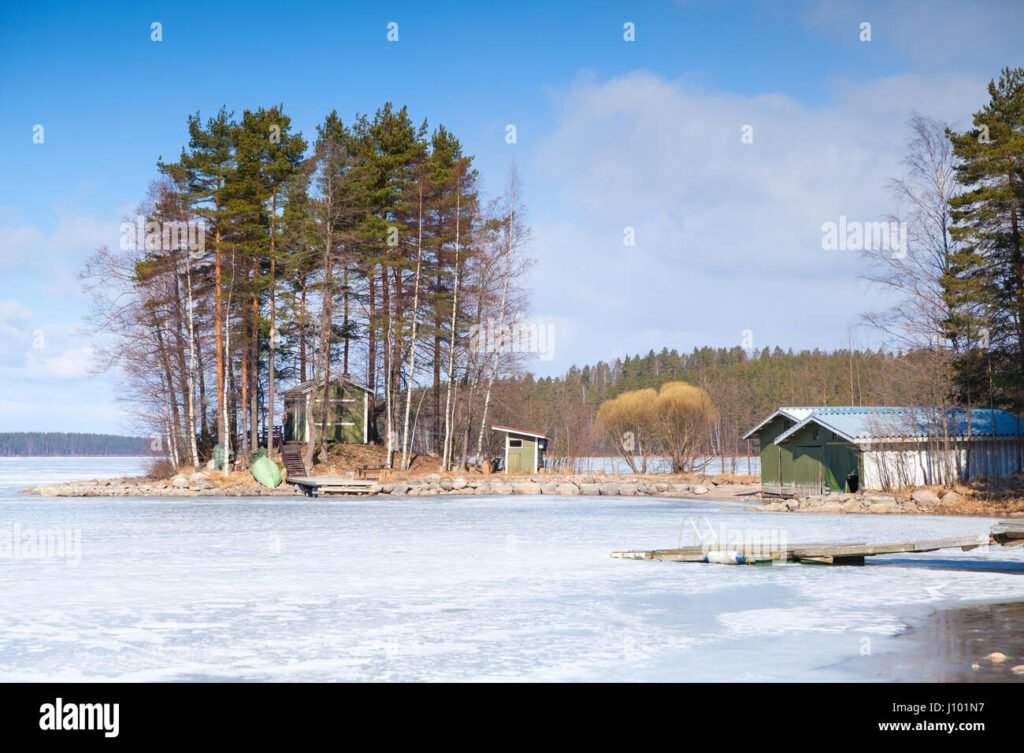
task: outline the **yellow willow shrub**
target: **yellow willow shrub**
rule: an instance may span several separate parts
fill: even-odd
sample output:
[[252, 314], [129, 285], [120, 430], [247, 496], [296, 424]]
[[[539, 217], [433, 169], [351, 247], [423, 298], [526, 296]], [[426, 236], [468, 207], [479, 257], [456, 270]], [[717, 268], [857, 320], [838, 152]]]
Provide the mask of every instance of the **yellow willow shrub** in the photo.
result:
[[706, 392], [699, 387], [683, 382], [669, 382], [662, 385], [654, 401], [654, 421], [648, 432], [662, 451], [671, 458], [673, 472], [687, 472], [697, 470], [714, 427], [719, 418], [719, 413]]
[[650, 388], [623, 393], [612, 399], [602, 403], [597, 412], [597, 422], [606, 433], [617, 451], [621, 454], [634, 472], [646, 473], [647, 467], [647, 460], [651, 452], [649, 435], [655, 423], [655, 403], [657, 394], [655, 390]]

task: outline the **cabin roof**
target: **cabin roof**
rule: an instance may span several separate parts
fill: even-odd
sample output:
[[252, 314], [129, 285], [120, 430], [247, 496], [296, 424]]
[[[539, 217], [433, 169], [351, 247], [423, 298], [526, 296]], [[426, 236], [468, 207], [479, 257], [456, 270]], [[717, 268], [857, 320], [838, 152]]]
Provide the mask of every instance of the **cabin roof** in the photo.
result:
[[[851, 442], [879, 439], [923, 439], [944, 435], [943, 424], [949, 425], [949, 435], [957, 437], [1006, 437], [1024, 434], [1024, 426], [1016, 416], [1000, 409], [976, 408], [969, 410], [962, 408], [943, 408], [939, 406], [924, 406], [830, 407], [812, 407], [809, 413], [775, 439], [776, 444], [783, 442], [807, 425], [814, 423]], [[765, 421], [750, 433], [756, 432]]]
[[550, 439], [550, 437], [544, 434], [526, 430], [500, 425], [492, 425], [491, 430], [509, 433], [515, 433], [542, 439]]
[[[311, 379], [300, 383], [283, 392], [283, 397], [296, 397], [304, 395], [314, 390], [323, 385], [323, 379]], [[335, 384], [345, 384], [370, 394], [374, 393], [371, 389], [357, 382], [347, 375], [342, 374], [332, 376], [330, 381]]]
[[766, 425], [779, 416], [783, 416], [795, 422], [800, 422], [812, 413], [816, 409], [812, 407], [781, 407], [767, 417], [744, 435], [742, 439], [748, 439], [757, 433]]

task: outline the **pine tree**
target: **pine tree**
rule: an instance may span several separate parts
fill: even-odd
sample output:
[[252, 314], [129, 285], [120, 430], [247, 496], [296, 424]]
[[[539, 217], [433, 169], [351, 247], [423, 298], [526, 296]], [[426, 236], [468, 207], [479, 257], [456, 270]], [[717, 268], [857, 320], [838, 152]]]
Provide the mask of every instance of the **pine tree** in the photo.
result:
[[[951, 272], [943, 282], [951, 307], [959, 313], [950, 321], [951, 337], [966, 338], [968, 357], [960, 360], [961, 381], [978, 382], [979, 360], [989, 359], [989, 369], [994, 375], [994, 386], [1000, 401], [1019, 409], [1024, 405], [1024, 253], [1021, 236], [1021, 213], [1024, 206], [1024, 68], [1004, 69], [998, 80], [989, 83], [990, 101], [973, 116], [973, 130], [949, 134], [958, 162], [956, 175], [965, 190], [951, 201], [955, 225], [950, 233], [962, 246], [951, 261]], [[974, 352], [976, 344], [989, 352], [983, 355]]]

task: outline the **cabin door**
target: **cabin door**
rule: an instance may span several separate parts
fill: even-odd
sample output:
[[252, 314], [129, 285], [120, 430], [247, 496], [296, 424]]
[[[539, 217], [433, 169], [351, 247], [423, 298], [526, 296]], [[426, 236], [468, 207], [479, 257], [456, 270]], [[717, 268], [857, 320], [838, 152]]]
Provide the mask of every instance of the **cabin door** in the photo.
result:
[[524, 474], [532, 472], [532, 459], [533, 447], [521, 438], [514, 438], [510, 437], [508, 440], [507, 459], [507, 473], [512, 474]]

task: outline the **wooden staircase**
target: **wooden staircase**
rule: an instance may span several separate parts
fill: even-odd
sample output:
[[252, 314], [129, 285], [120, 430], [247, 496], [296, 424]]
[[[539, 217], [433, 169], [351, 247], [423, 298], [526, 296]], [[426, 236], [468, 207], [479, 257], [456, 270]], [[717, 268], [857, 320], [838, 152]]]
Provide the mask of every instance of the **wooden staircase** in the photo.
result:
[[308, 476], [302, 457], [302, 443], [298, 442], [287, 442], [282, 447], [282, 459], [286, 469], [288, 479], [301, 478]]

